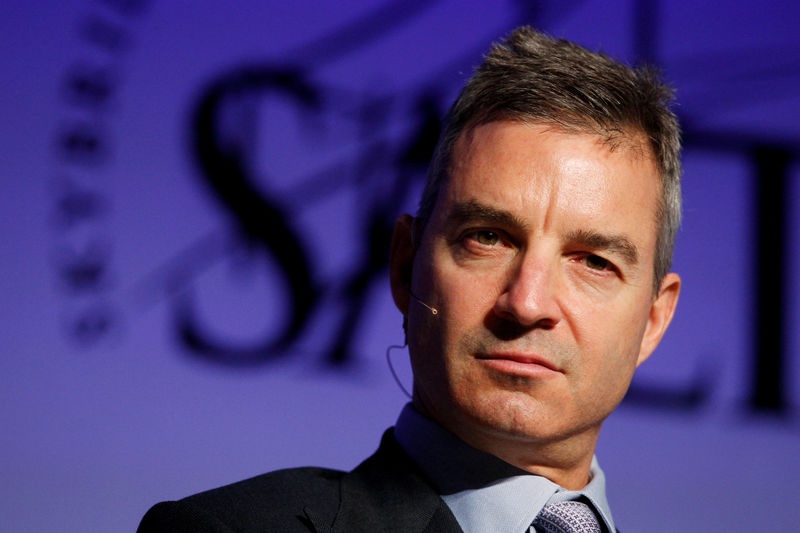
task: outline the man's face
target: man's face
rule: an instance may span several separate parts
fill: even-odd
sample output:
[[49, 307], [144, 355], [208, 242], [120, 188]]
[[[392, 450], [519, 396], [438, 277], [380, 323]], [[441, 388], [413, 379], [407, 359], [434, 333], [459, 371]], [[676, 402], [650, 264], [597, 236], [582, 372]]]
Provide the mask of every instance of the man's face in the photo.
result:
[[[653, 269], [656, 234], [656, 210], [660, 189], [658, 173], [649, 151], [629, 137], [612, 151], [597, 135], [567, 133], [547, 125], [494, 122], [476, 128], [457, 142], [451, 176], [441, 189], [431, 217], [418, 242], [411, 244], [409, 219], [399, 220], [393, 254], [393, 295], [409, 321], [409, 343], [414, 375], [414, 401], [418, 408], [474, 446], [484, 449], [499, 441], [554, 443], [580, 435], [593, 444], [602, 422], [622, 399], [637, 367], [657, 345], [671, 317], [680, 282], [673, 273], [666, 278], [658, 295], [653, 295]], [[436, 315], [408, 295], [412, 294], [439, 311]], [[409, 272], [403, 282], [403, 267]]]

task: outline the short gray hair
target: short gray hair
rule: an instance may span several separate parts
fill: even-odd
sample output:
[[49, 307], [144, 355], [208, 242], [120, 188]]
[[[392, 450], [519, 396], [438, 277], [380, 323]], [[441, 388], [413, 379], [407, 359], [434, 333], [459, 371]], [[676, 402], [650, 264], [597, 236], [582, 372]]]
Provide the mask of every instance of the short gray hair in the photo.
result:
[[449, 112], [431, 164], [417, 213], [417, 227], [421, 231], [430, 219], [439, 191], [450, 172], [455, 144], [461, 135], [480, 125], [499, 120], [539, 123], [552, 123], [570, 131], [597, 133], [613, 145], [622, 139], [644, 134], [655, 158], [661, 178], [661, 195], [656, 215], [658, 228], [654, 266], [654, 290], [657, 291], [663, 278], [670, 271], [675, 240], [681, 217], [681, 197], [680, 128], [676, 117], [669, 107], [673, 99], [673, 89], [661, 81], [658, 71], [650, 67], [631, 68], [601, 53], [593, 52], [568, 41], [549, 37], [526, 26], [513, 31], [504, 41], [495, 44], [462, 90]]

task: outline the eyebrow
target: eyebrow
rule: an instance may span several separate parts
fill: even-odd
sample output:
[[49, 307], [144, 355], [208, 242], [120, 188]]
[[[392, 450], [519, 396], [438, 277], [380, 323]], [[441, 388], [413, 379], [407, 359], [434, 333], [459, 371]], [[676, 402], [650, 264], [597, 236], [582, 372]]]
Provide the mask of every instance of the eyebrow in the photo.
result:
[[597, 250], [604, 250], [619, 255], [628, 265], [636, 265], [639, 261], [639, 255], [637, 247], [624, 235], [607, 235], [592, 231], [584, 230], [578, 230], [568, 234], [566, 238], [566, 242], [575, 243]]
[[490, 207], [472, 200], [464, 202], [458, 203], [452, 208], [447, 217], [447, 225], [451, 227], [460, 225], [469, 222], [482, 222], [523, 229], [527, 229], [528, 225], [518, 217], [507, 211]]

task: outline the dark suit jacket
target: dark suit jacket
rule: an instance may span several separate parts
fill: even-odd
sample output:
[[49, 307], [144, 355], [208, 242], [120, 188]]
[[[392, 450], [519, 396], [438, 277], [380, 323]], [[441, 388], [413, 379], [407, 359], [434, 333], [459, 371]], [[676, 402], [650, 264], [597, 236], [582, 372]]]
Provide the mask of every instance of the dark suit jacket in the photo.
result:
[[447, 506], [425, 479], [398, 444], [390, 430], [385, 433], [378, 451], [350, 473], [320, 468], [301, 468], [278, 471], [175, 501], [156, 504], [142, 519], [137, 533], [188, 532], [319, 532], [348, 532], [461, 533], [461, 529]]

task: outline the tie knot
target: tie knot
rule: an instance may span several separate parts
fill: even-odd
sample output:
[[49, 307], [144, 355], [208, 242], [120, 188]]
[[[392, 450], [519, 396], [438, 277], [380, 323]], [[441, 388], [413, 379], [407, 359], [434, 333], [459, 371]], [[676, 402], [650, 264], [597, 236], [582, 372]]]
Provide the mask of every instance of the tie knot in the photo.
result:
[[594, 512], [587, 504], [579, 501], [564, 501], [546, 505], [533, 522], [534, 526], [545, 533], [601, 533], [601, 529]]

